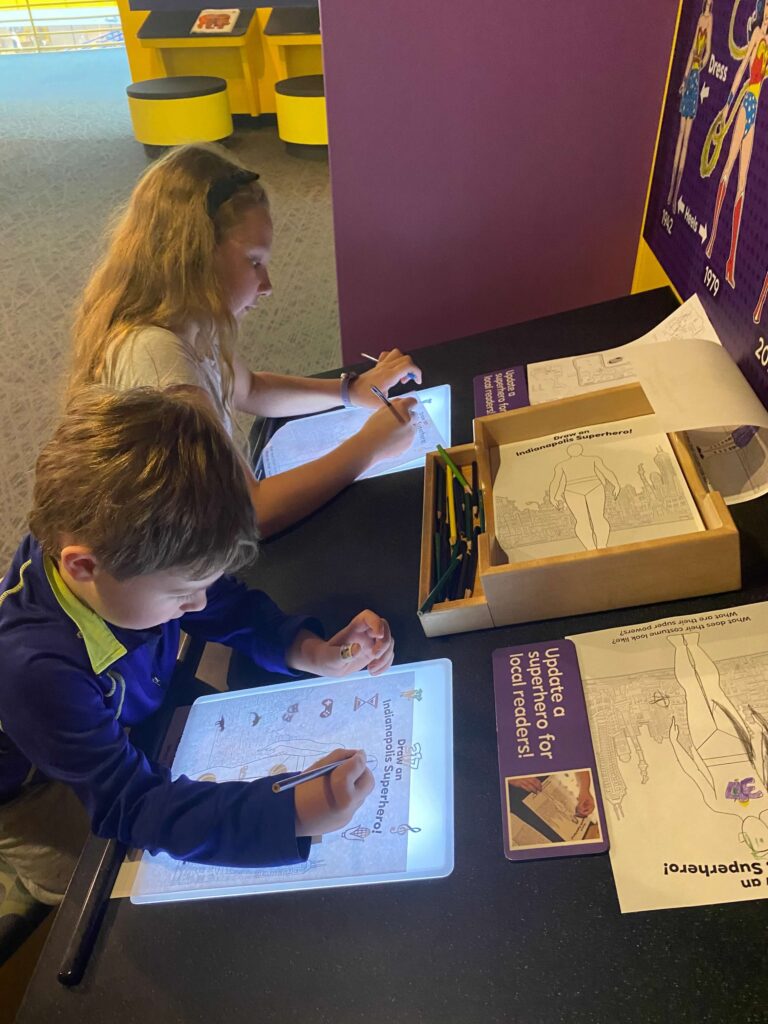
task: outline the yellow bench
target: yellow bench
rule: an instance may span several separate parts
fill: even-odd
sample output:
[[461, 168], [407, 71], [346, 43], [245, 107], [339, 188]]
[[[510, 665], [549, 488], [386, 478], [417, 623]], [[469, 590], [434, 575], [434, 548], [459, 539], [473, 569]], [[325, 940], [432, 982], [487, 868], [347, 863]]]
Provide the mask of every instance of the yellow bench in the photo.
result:
[[133, 83], [126, 88], [130, 113], [136, 139], [144, 145], [150, 155], [155, 155], [155, 148], [204, 141], [217, 141], [232, 135], [233, 127], [225, 79], [209, 76], [178, 76], [154, 79]]
[[298, 147], [328, 146], [328, 134], [323, 75], [304, 75], [290, 78], [277, 82], [275, 87], [278, 134], [290, 150], [295, 146], [297, 155], [303, 155]]

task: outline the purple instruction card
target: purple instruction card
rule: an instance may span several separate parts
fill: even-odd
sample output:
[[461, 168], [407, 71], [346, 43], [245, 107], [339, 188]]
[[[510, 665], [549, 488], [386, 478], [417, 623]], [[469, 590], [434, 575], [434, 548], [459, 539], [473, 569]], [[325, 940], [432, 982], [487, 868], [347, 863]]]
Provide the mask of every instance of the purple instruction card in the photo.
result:
[[524, 365], [501, 370], [476, 376], [473, 381], [475, 413], [477, 417], [503, 412], [529, 405], [526, 372]]
[[522, 860], [603, 852], [608, 849], [607, 833], [576, 650], [569, 640], [498, 649], [493, 654], [493, 663], [504, 847], [508, 860]]

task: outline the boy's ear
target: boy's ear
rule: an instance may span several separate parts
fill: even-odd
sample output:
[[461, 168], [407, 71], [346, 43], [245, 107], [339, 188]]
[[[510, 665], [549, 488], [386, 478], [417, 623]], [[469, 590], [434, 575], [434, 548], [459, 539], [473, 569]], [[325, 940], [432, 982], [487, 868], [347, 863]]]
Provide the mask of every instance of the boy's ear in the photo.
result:
[[69, 544], [62, 548], [59, 558], [60, 563], [73, 580], [80, 582], [92, 582], [99, 568], [99, 562], [91, 549], [82, 545]]

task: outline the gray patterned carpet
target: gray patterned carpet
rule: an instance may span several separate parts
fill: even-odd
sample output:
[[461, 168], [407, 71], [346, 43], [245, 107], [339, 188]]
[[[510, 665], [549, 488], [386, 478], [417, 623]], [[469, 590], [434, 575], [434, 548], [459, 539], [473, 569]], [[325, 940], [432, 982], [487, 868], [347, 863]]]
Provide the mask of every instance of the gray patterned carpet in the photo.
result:
[[[131, 78], [123, 50], [102, 51], [0, 57], [0, 209], [2, 213], [2, 243], [0, 247], [0, 392], [3, 415], [0, 486], [0, 577], [25, 527], [35, 454], [55, 423], [69, 343], [68, 332], [71, 310], [99, 249], [103, 226], [115, 203], [125, 199], [147, 161], [142, 147], [133, 139], [124, 91]], [[341, 363], [328, 168], [326, 163], [288, 157], [273, 127], [238, 130], [234, 149], [261, 173], [271, 198], [276, 231], [272, 269], [274, 293], [243, 326], [241, 352], [253, 368], [281, 372], [314, 373]]]

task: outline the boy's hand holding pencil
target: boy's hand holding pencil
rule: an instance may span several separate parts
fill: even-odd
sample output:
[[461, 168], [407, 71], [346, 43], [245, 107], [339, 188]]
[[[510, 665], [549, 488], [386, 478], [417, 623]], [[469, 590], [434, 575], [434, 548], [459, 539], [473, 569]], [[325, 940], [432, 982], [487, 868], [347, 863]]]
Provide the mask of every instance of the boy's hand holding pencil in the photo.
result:
[[343, 762], [330, 771], [317, 777], [309, 779], [295, 786], [295, 816], [297, 836], [316, 836], [343, 828], [348, 824], [374, 787], [374, 778], [367, 766], [365, 752], [360, 750], [336, 749], [310, 766], [306, 774], [311, 774], [313, 770], [339, 761]]

